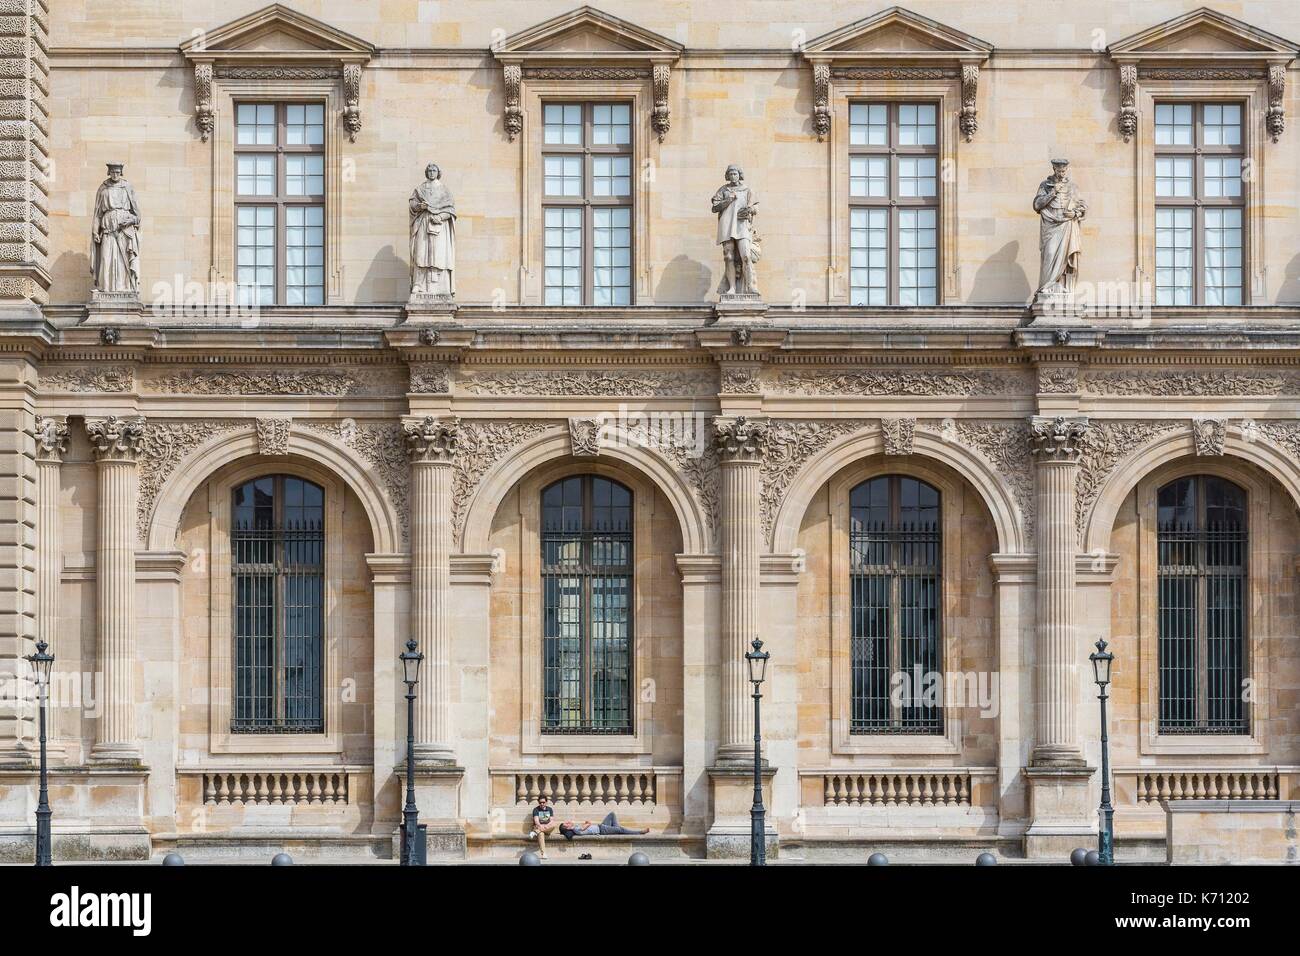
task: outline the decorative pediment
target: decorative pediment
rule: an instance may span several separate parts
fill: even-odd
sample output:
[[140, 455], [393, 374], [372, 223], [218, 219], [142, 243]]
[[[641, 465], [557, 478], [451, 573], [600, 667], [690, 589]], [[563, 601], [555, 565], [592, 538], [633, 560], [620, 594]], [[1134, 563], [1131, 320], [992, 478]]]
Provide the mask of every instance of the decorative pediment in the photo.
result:
[[893, 7], [807, 42], [801, 53], [812, 66], [814, 81], [814, 128], [820, 140], [830, 132], [830, 86], [834, 77], [849, 79], [917, 79], [960, 78], [962, 86], [961, 128], [968, 142], [978, 128], [976, 101], [980, 68], [994, 48], [983, 40], [900, 7]]
[[1285, 125], [1283, 102], [1287, 67], [1300, 51], [1295, 43], [1208, 8], [1201, 8], [1154, 26], [1110, 45], [1108, 52], [1120, 71], [1120, 103], [1119, 128], [1127, 142], [1137, 130], [1137, 89], [1140, 78], [1195, 81], [1266, 78], [1268, 87], [1267, 129], [1276, 143]]
[[682, 55], [682, 44], [586, 5], [512, 35], [493, 48], [493, 54], [502, 65], [506, 92], [505, 127], [511, 141], [522, 131], [523, 115], [520, 103], [522, 82], [529, 77], [544, 79], [627, 79], [642, 76], [653, 78], [654, 103], [651, 125], [662, 143], [670, 125], [668, 93], [671, 66]]
[[344, 88], [344, 121], [353, 142], [361, 129], [360, 90], [361, 67], [374, 56], [374, 45], [308, 16], [276, 3], [211, 31], [201, 31], [179, 47], [183, 55], [193, 64], [195, 73], [196, 123], [205, 142], [209, 139], [213, 128], [212, 85], [214, 76], [228, 76], [249, 79], [290, 79], [340, 77]]

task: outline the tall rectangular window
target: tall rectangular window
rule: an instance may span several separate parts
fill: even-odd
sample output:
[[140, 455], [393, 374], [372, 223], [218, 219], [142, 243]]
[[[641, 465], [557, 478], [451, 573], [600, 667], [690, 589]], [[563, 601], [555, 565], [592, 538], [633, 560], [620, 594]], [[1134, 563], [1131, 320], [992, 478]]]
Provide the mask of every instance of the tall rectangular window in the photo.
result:
[[940, 621], [941, 569], [940, 493], [932, 486], [909, 476], [890, 475], [873, 478], [858, 485], [850, 491], [850, 553], [851, 633], [850, 656], [852, 680], [850, 734], [943, 734], [941, 634]]
[[1245, 272], [1244, 251], [1243, 106], [1237, 103], [1157, 103], [1155, 109], [1155, 212], [1156, 264], [1155, 287], [1156, 305], [1242, 305]]
[[892, 305], [919, 306], [937, 305], [938, 280], [939, 147], [936, 103], [854, 102], [849, 106], [850, 300], [854, 306]]
[[243, 305], [324, 305], [324, 214], [325, 192], [324, 147], [324, 105], [316, 103], [236, 103], [235, 171], [236, 235], [236, 277]]
[[542, 558], [543, 632], [542, 639], [543, 707], [542, 732], [550, 734], [631, 734], [632, 617], [632, 493], [623, 485], [602, 477], [589, 475], [564, 478], [542, 491]]
[[324, 556], [324, 491], [316, 484], [291, 475], [267, 475], [247, 482], [234, 490], [231, 536], [234, 627], [234, 696], [233, 733], [320, 733], [324, 732], [323, 702]]
[[632, 182], [631, 104], [625, 103], [550, 103], [543, 104], [543, 175], [544, 303], [548, 305], [581, 305], [614, 306], [632, 304]]

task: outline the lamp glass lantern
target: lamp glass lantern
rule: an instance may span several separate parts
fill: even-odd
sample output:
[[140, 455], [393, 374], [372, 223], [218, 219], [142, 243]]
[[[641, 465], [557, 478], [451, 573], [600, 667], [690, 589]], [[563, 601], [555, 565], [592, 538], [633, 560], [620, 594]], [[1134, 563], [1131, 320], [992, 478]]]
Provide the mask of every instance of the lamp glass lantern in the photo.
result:
[[1111, 667], [1115, 656], [1106, 650], [1107, 646], [1104, 638], [1096, 642], [1097, 651], [1090, 655], [1090, 659], [1093, 665], [1095, 681], [1103, 694], [1111, 679]]
[[751, 683], [759, 685], [764, 681], [766, 667], [770, 656], [768, 652], [762, 651], [763, 644], [761, 640], [756, 638], [752, 643], [752, 651], [746, 653], [745, 657], [748, 663]]
[[48, 653], [48, 644], [42, 640], [37, 643], [35, 653], [24, 657], [32, 666], [37, 686], [43, 688], [49, 685], [52, 669], [52, 665], [55, 659], [53, 655]]
[[417, 650], [417, 643], [415, 639], [410, 639], [406, 644], [406, 651], [399, 656], [402, 662], [404, 671], [404, 681], [409, 687], [418, 684], [421, 665], [424, 659], [423, 653]]

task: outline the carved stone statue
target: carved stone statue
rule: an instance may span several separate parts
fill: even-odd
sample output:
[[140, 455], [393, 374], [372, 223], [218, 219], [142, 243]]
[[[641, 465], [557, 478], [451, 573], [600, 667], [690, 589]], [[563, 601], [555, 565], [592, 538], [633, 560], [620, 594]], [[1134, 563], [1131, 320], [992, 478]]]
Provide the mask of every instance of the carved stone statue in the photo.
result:
[[91, 265], [94, 292], [138, 297], [140, 288], [139, 243], [138, 229], [141, 221], [138, 203], [132, 185], [123, 178], [123, 164], [108, 163], [108, 178], [98, 187], [93, 211]]
[[725, 173], [726, 182], [712, 197], [712, 211], [718, 216], [717, 241], [722, 247], [724, 259], [724, 275], [717, 291], [722, 295], [758, 297], [759, 292], [754, 268], [760, 257], [759, 241], [753, 227], [757, 203], [754, 192], [744, 181], [742, 168], [730, 164]]
[[1041, 183], [1033, 202], [1033, 209], [1040, 214], [1040, 249], [1041, 261], [1039, 286], [1035, 298], [1072, 296], [1075, 290], [1081, 253], [1081, 222], [1087, 211], [1086, 204], [1079, 196], [1076, 184], [1070, 179], [1068, 159], [1052, 159], [1053, 174]]
[[431, 162], [425, 169], [426, 180], [415, 188], [409, 202], [410, 218], [411, 297], [454, 298], [455, 240], [455, 204], [450, 192], [441, 179], [440, 166]]

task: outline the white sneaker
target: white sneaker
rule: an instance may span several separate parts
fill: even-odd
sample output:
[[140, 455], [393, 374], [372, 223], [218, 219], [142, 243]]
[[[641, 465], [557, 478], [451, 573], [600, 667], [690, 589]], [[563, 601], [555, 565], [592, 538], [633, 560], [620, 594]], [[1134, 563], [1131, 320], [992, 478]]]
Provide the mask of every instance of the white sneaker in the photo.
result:
[[532, 839], [537, 839], [538, 831], [534, 829], [530, 831], [529, 838]]

